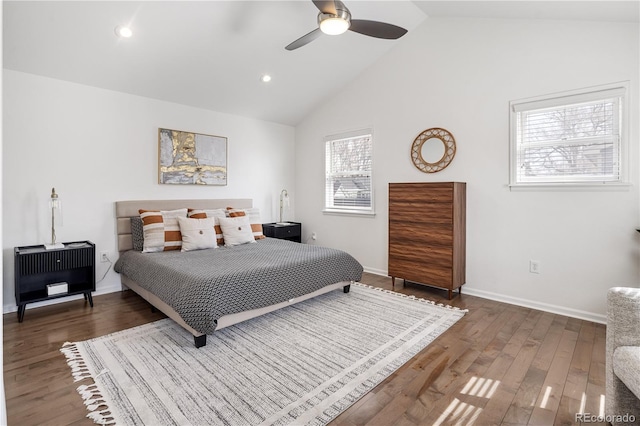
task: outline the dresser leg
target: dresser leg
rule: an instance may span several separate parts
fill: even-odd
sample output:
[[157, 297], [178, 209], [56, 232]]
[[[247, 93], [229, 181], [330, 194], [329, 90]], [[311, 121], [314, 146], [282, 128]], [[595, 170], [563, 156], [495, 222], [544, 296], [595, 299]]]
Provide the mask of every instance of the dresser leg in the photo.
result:
[[85, 301], [86, 299], [89, 303], [91, 308], [92, 306], [93, 308], [93, 301], [92, 296], [90, 292], [86, 292], [88, 293], [84, 293], [85, 297]]
[[395, 277], [393, 276], [391, 277], [392, 281], [392, 288], [395, 288]]
[[452, 300], [453, 294], [453, 292], [450, 288], [448, 291], [448, 299], [451, 300]]
[[17, 312], [19, 322], [23, 322], [26, 306], [26, 304], [23, 304], [18, 306], [18, 314]]

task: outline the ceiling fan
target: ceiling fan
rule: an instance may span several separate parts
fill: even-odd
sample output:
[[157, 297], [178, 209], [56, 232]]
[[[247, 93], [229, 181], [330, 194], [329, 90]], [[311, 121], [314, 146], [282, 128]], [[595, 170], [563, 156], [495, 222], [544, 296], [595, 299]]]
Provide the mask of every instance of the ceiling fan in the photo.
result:
[[319, 27], [286, 46], [285, 49], [290, 51], [296, 49], [305, 45], [319, 37], [322, 33], [333, 35], [341, 34], [349, 30], [368, 36], [385, 39], [398, 39], [408, 32], [406, 29], [392, 24], [369, 20], [351, 19], [351, 15], [347, 7], [339, 0], [312, 0], [315, 5], [320, 11], [317, 18]]

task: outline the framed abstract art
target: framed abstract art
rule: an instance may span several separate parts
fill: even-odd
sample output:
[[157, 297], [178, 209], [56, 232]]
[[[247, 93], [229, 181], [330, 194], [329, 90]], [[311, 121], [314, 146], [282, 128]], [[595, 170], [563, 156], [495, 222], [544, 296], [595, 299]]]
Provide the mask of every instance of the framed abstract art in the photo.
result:
[[159, 128], [159, 184], [227, 185], [227, 138], [223, 137], [169, 129]]

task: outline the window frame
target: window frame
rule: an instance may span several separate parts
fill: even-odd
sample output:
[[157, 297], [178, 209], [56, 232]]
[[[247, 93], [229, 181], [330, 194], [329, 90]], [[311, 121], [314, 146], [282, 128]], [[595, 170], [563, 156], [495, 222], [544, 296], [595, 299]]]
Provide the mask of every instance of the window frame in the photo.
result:
[[[373, 179], [374, 157], [374, 133], [372, 128], [364, 128], [362, 129], [338, 133], [323, 137], [324, 147], [324, 172], [323, 195], [324, 199], [322, 212], [325, 214], [350, 215], [372, 216], [376, 215], [374, 210], [375, 202]], [[329, 174], [327, 152], [327, 146], [332, 142], [347, 139], [355, 139], [368, 136], [370, 139], [370, 146], [371, 156], [369, 173], [370, 189], [370, 207], [356, 207], [354, 206], [336, 207], [335, 203], [331, 206], [327, 204], [328, 196], [328, 184]]]
[[[629, 149], [628, 145], [629, 133], [629, 81], [621, 82], [523, 99], [510, 101], [509, 105], [510, 115], [510, 176], [509, 185], [510, 189], [533, 188], [569, 188], [573, 187], [600, 188], [613, 188], [630, 185], [629, 178]], [[590, 179], [582, 177], [574, 178], [567, 176], [563, 177], [558, 175], [533, 181], [518, 181], [518, 119], [521, 112], [540, 110], [550, 108], [568, 106], [584, 102], [609, 99], [619, 97], [619, 140], [617, 145], [618, 151], [619, 172], [617, 179]], [[578, 143], [577, 141], [567, 141], [567, 145]]]

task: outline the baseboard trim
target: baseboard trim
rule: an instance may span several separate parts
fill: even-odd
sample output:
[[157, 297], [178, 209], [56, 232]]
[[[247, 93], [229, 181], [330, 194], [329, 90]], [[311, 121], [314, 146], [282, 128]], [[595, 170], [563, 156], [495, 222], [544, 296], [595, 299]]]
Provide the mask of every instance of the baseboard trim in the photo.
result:
[[374, 268], [367, 267], [363, 267], [364, 271], [368, 273], [375, 274], [373, 275], [388, 276], [387, 271]]
[[[71, 296], [58, 298], [44, 301], [40, 302], [30, 303], [25, 306], [27, 310], [35, 308], [41, 307], [67, 302], [72, 300], [76, 300], [84, 298], [83, 294], [78, 294]], [[92, 293], [93, 296], [97, 296], [110, 293], [122, 291], [122, 285], [118, 282], [105, 287], [102, 287], [98, 290]], [[3, 314], [17, 312], [17, 305], [13, 304], [14, 305], [3, 305]]]
[[[463, 285], [461, 293], [469, 295], [500, 302], [525, 307], [551, 313], [593, 322], [597, 323], [606, 324], [606, 315], [589, 312], [546, 303], [538, 302], [520, 298], [507, 296], [501, 294], [480, 290]], [[388, 276], [387, 271], [376, 269], [377, 268], [364, 267], [364, 271], [373, 274], [383, 276]]]
[[518, 298], [476, 289], [472, 287], [462, 286], [463, 295], [465, 294], [515, 305], [570, 317], [602, 324], [606, 324], [606, 315], [589, 312], [546, 303], [533, 301], [526, 299]]

